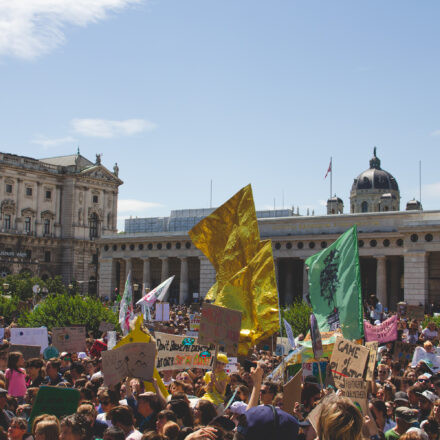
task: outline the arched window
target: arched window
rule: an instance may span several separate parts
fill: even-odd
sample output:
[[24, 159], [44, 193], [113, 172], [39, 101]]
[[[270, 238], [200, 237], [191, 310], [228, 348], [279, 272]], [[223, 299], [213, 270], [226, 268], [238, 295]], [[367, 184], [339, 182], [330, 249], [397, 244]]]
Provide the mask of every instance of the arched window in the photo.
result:
[[99, 221], [98, 217], [96, 213], [94, 213], [90, 216], [89, 220], [89, 223], [90, 239], [97, 238], [98, 236], [99, 230], [98, 232], [99, 225]]
[[365, 200], [363, 203], [362, 201], [361, 207], [361, 211], [364, 212], [368, 212], [368, 204]]

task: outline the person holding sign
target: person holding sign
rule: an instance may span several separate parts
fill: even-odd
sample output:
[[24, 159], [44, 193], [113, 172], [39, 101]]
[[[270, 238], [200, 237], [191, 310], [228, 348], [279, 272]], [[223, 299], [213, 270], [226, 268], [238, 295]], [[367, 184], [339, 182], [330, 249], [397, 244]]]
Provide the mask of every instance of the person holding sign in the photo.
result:
[[229, 362], [227, 356], [220, 352], [217, 356], [216, 361], [214, 365], [214, 371], [209, 371], [204, 375], [204, 380], [207, 385], [207, 390], [205, 394], [202, 399], [212, 402], [215, 406], [216, 404], [218, 411], [224, 402], [226, 390], [226, 387], [229, 382], [229, 377], [224, 370], [226, 366]]

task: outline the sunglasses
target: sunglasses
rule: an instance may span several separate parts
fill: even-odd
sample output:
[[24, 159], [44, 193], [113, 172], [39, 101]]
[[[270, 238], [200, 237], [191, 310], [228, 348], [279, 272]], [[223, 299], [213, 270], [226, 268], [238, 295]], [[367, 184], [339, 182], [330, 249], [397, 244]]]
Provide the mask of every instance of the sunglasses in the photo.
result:
[[428, 383], [429, 381], [429, 379], [418, 379], [418, 382], [424, 383]]

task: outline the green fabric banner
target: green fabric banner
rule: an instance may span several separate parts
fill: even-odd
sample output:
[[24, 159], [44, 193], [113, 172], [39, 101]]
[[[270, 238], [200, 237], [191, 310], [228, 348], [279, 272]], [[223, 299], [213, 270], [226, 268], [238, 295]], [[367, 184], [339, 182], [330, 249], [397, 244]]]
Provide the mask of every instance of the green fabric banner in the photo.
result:
[[357, 228], [355, 224], [327, 248], [307, 259], [305, 263], [308, 267], [309, 293], [313, 311], [317, 319], [320, 331], [331, 331], [340, 327], [345, 338], [353, 340], [363, 337], [363, 317], [359, 259], [357, 235]]

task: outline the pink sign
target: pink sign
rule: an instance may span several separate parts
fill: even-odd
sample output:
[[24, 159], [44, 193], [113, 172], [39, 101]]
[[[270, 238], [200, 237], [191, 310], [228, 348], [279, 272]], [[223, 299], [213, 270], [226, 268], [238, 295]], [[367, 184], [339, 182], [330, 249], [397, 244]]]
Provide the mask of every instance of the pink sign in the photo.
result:
[[373, 325], [364, 320], [364, 326], [365, 340], [366, 342], [377, 341], [380, 343], [384, 343], [393, 341], [397, 340], [397, 322], [398, 318], [396, 314], [378, 325]]

